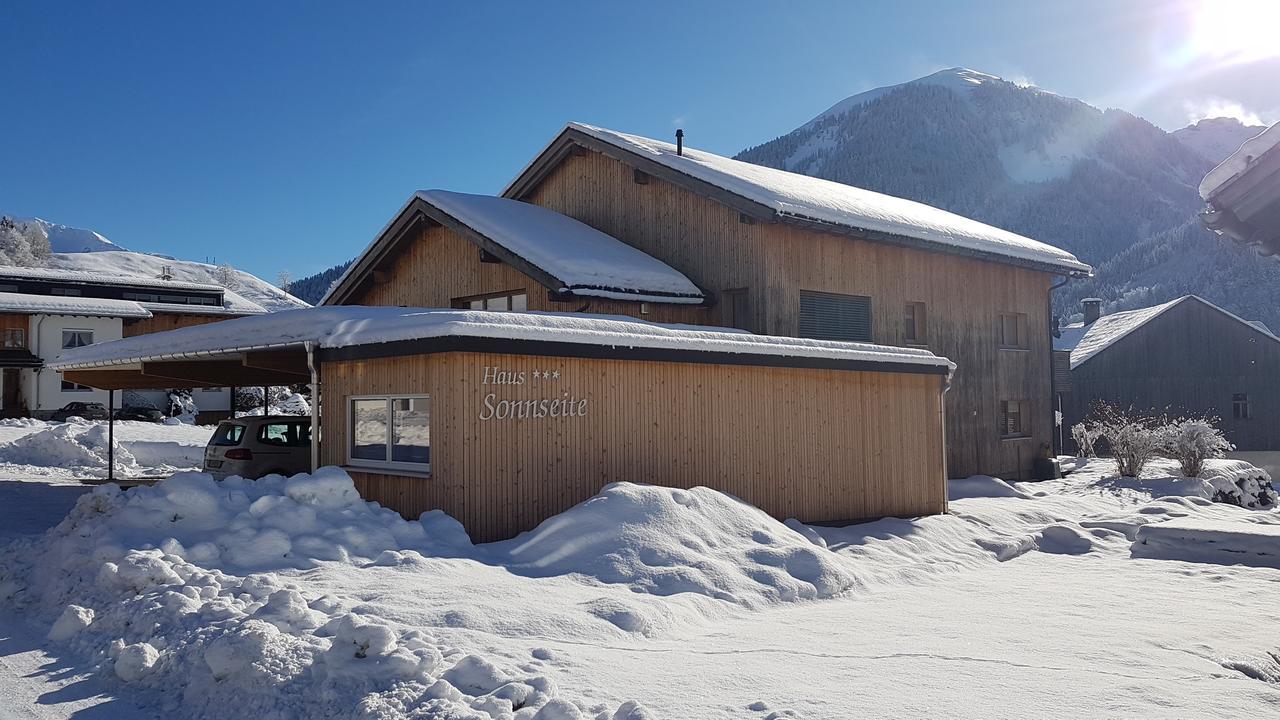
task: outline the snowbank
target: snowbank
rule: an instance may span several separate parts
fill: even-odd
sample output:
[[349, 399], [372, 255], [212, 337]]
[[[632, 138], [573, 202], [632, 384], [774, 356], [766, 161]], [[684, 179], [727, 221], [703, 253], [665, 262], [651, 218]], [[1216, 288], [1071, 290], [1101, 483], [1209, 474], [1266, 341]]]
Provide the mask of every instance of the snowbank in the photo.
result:
[[[426, 631], [396, 628], [378, 617], [344, 609], [330, 597], [310, 593], [278, 571], [332, 562], [356, 569], [389, 552], [413, 547], [416, 554], [467, 543], [447, 523], [431, 513], [427, 524], [406, 521], [391, 511], [360, 499], [349, 476], [331, 467], [315, 474], [247, 481], [235, 477], [220, 483], [198, 473], [180, 474], [155, 486], [124, 490], [105, 484], [82, 497], [68, 518], [40, 539], [19, 541], [0, 552], [0, 597], [44, 618], [51, 642], [137, 693], [164, 714], [180, 710], [183, 717], [224, 717], [228, 706], [248, 717], [463, 718], [582, 718], [588, 705], [560, 698], [550, 678], [459, 650]], [[640, 707], [629, 703], [616, 711], [592, 713], [597, 718], [645, 717]], [[434, 544], [425, 527], [442, 528], [442, 541]]]
[[[105, 423], [73, 418], [66, 423], [35, 423], [5, 425], [9, 427], [35, 428], [34, 431], [0, 445], [0, 463], [39, 469], [57, 468], [78, 475], [94, 477], [106, 477], [108, 461], [108, 429]], [[199, 467], [202, 461], [204, 444], [208, 438], [208, 431], [190, 428], [168, 433], [156, 424], [124, 421], [116, 423], [116, 436], [114, 441], [116, 472], [123, 477], [156, 476]], [[133, 438], [127, 442], [121, 442], [125, 434]]]
[[1030, 494], [1015, 488], [1003, 480], [991, 476], [977, 475], [962, 479], [952, 479], [948, 481], [948, 499], [952, 501], [968, 498], [987, 497], [1006, 497], [1029, 498]]
[[1133, 550], [1135, 556], [1264, 566], [1280, 568], [1280, 523], [1233, 521], [1198, 518], [1181, 518], [1145, 525], [1138, 530]]
[[485, 546], [485, 557], [501, 561], [510, 571], [536, 577], [575, 573], [590, 576], [602, 582], [623, 584], [636, 592], [667, 595], [694, 593], [753, 608], [781, 601], [830, 597], [857, 585], [857, 578], [837, 556], [760, 510], [726, 494], [700, 486], [688, 490], [616, 482], [603, 488], [598, 495], [514, 539]]

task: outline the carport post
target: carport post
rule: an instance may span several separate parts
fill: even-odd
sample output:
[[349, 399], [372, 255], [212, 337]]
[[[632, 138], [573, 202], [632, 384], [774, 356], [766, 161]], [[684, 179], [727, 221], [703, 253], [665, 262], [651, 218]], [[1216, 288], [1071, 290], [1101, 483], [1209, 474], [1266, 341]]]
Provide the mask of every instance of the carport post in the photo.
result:
[[266, 386], [262, 386], [263, 394], [263, 415], [264, 417], [270, 414], [269, 411], [269, 396], [268, 392], [269, 388]]
[[107, 453], [108, 457], [108, 474], [107, 478], [108, 482], [114, 482], [114, 404], [115, 390], [111, 388], [108, 392], [108, 449]]

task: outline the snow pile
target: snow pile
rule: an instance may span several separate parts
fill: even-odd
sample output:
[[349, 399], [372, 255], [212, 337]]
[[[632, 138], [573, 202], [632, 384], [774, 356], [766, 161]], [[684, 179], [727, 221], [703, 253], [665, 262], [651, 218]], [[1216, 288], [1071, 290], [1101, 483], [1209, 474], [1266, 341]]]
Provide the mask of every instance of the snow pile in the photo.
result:
[[[179, 474], [161, 484], [124, 491], [110, 484], [83, 496], [68, 517], [41, 539], [17, 541], [0, 555], [0, 596], [47, 622], [49, 639], [168, 714], [181, 710], [182, 717], [224, 717], [228, 706], [249, 717], [458, 718], [520, 720], [559, 718], [646, 718], [640, 706], [628, 703], [614, 712], [561, 698], [550, 678], [459, 650], [429, 631], [399, 628], [289, 580], [282, 570], [326, 564], [356, 572], [371, 559], [413, 546], [415, 558], [434, 547], [423, 526], [359, 498], [349, 477], [335, 468], [315, 474], [247, 481], [234, 477], [220, 484], [200, 473]], [[435, 517], [432, 526], [449, 528]]]
[[966, 498], [987, 497], [1011, 497], [1028, 498], [1032, 496], [1027, 493], [1017, 489], [1001, 479], [983, 475], [979, 475], [961, 479], [952, 479], [948, 481], [948, 499], [952, 501]]
[[[7, 425], [16, 428], [31, 428], [35, 430], [0, 444], [0, 463], [15, 466], [4, 470], [10, 476], [32, 472], [43, 477], [53, 469], [77, 476], [106, 477], [108, 461], [108, 429], [106, 423], [73, 418], [65, 423], [47, 423], [39, 421]], [[209, 431], [188, 426], [179, 431], [167, 431], [159, 424], [130, 421], [117, 421], [114, 443], [115, 470], [118, 476], [129, 477], [165, 475], [182, 470], [198, 468], [202, 464], [203, 452]]]
[[859, 580], [838, 557], [762, 511], [726, 494], [700, 486], [687, 490], [621, 482], [608, 485], [595, 497], [544, 522], [532, 531], [485, 548], [488, 557], [499, 558], [511, 572], [537, 577], [577, 573], [608, 583], [624, 584], [635, 592], [662, 595], [694, 593], [753, 608], [781, 601], [832, 597], [857, 585]]
[[1232, 564], [1236, 563], [1280, 568], [1280, 523], [1259, 521], [1233, 521], [1188, 517], [1144, 525], [1137, 530], [1133, 553], [1139, 557], [1175, 559]]
[[[22, 437], [8, 444], [0, 446], [0, 462], [36, 466], [52, 466], [88, 470], [104, 470], [107, 466], [107, 428], [105, 424], [92, 424], [73, 418], [70, 422], [54, 425]], [[131, 452], [121, 446], [117, 438], [114, 442], [116, 467], [137, 470], [138, 465]]]
[[1278, 497], [1270, 476], [1266, 471], [1243, 460], [1210, 459], [1205, 461], [1205, 467], [1201, 474], [1214, 490], [1211, 499], [1217, 502], [1224, 502], [1252, 509], [1273, 508], [1277, 506]]

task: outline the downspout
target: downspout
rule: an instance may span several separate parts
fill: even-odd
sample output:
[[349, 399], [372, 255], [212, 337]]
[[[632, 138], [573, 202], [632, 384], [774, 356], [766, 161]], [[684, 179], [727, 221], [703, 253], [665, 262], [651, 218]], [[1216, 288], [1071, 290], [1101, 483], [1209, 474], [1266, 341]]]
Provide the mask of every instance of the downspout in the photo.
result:
[[42, 359], [41, 365], [34, 370], [33, 376], [32, 402], [29, 411], [32, 417], [38, 417], [40, 406], [39, 398], [40, 394], [40, 375], [43, 369], [43, 359], [40, 355], [40, 330], [46, 315], [38, 315], [35, 320], [35, 327], [32, 333], [32, 341], [34, 345], [33, 354]]
[[1060, 403], [1057, 391], [1053, 344], [1054, 338], [1052, 332], [1053, 322], [1052, 299], [1054, 290], [1058, 289], [1066, 285], [1071, 279], [1071, 275], [1064, 275], [1061, 281], [1050, 286], [1046, 300], [1047, 313], [1046, 317], [1049, 324], [1050, 360], [1049, 368], [1051, 393], [1049, 410], [1051, 449], [1055, 456], [1062, 452], [1062, 429], [1057, 423], [1057, 413]]
[[320, 436], [319, 417], [320, 383], [314, 357], [314, 343], [308, 340], [304, 345], [310, 377], [310, 386], [311, 400], [310, 404], [311, 426], [310, 461], [311, 473], [315, 473], [319, 466], [319, 448]]
[[949, 482], [947, 434], [946, 417], [946, 395], [951, 386], [953, 371], [949, 371], [942, 378], [940, 384], [940, 400], [939, 411], [941, 431], [943, 440], [942, 445], [942, 456], [941, 460], [943, 485], [943, 514], [949, 513], [949, 493], [948, 486]]

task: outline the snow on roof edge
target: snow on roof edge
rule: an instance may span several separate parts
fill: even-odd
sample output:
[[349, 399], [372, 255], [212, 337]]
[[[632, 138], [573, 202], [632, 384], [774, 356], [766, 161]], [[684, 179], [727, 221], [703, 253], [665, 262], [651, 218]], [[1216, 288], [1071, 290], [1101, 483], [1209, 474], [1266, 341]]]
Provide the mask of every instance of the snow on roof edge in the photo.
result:
[[149, 318], [153, 316], [150, 311], [137, 302], [128, 300], [33, 294], [24, 293], [0, 292], [0, 311], [29, 315], [56, 315], [94, 317]]
[[55, 370], [68, 370], [125, 365], [184, 357], [210, 357], [257, 350], [297, 347], [310, 343], [319, 348], [338, 348], [454, 336], [560, 342], [573, 344], [658, 349], [682, 349], [781, 357], [787, 356], [928, 366], [954, 371], [954, 362], [923, 349], [757, 335], [715, 327], [655, 324], [629, 317], [567, 313], [504, 313], [445, 309], [348, 306], [324, 306], [230, 320], [106, 342], [67, 350], [46, 365]]
[[1280, 123], [1275, 123], [1256, 135], [1247, 139], [1230, 155], [1206, 174], [1198, 187], [1200, 197], [1207, 202], [1217, 195], [1224, 187], [1249, 170], [1258, 159], [1280, 145]]
[[[686, 157], [693, 165], [704, 166], [712, 173], [725, 175], [767, 193], [776, 195], [780, 192], [759, 182], [701, 162], [695, 156], [707, 156], [726, 163], [737, 163], [763, 172], [793, 177], [805, 183], [829, 185], [846, 193], [863, 195], [862, 200], [877, 198], [909, 208], [917, 208], [924, 214], [954, 219], [953, 225], [969, 225], [974, 231], [981, 229], [1002, 237], [1003, 242], [984, 237], [981, 241], [990, 247], [979, 248], [966, 245], [963, 237], [955, 237], [953, 231], [963, 234], [958, 228], [927, 233], [922, 230], [913, 232], [907, 223], [886, 223], [895, 227], [878, 227], [872, 222], [853, 223], [845, 219], [835, 219], [833, 215], [850, 212], [832, 209], [832, 217], [816, 217], [813, 207], [756, 197], [677, 167], [670, 162], [670, 152], [658, 152], [668, 146], [674, 150], [670, 143], [576, 122], [569, 122], [508, 184], [502, 194], [507, 196], [550, 148], [554, 147], [566, 132], [575, 130], [626, 152], [650, 159], [694, 180], [714, 185], [740, 197], [762, 205], [780, 215], [815, 221], [866, 232], [880, 232], [927, 243], [941, 252], [969, 249], [995, 261], [1012, 261], [1056, 269], [1068, 274], [1093, 273], [1093, 268], [1065, 250], [1030, 238], [922, 203], [827, 180], [736, 160], [686, 146]], [[1010, 240], [1043, 248], [1009, 245]], [[649, 144], [657, 148], [645, 151]]]

